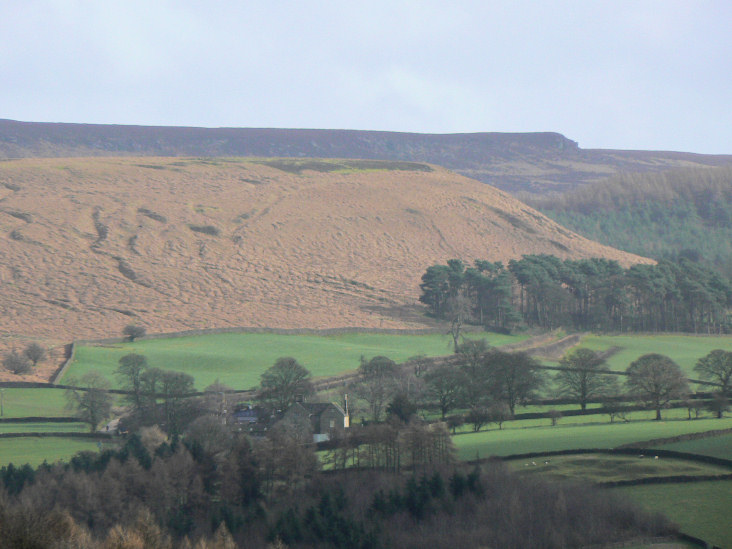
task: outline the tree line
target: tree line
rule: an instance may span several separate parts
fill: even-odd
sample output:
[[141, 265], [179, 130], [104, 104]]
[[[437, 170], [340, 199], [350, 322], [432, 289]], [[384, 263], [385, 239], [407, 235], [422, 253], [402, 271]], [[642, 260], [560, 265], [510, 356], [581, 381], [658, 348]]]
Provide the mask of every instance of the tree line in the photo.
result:
[[562, 260], [554, 256], [542, 254], [524, 256], [505, 265], [501, 262], [475, 261], [474, 266], [466, 266], [460, 259], [450, 259], [446, 264], [429, 266], [422, 276], [420, 301], [427, 305], [430, 315], [450, 321], [456, 346], [463, 324], [470, 323], [508, 332], [520, 325], [550, 329], [561, 327], [587, 331], [725, 333], [732, 333], [732, 281], [713, 270], [686, 258], [677, 261], [661, 260], [655, 265], [636, 264], [624, 269], [617, 261], [599, 258], [575, 260]]
[[[720, 418], [729, 407], [729, 398], [732, 392], [732, 351], [714, 350], [698, 360], [695, 370], [701, 378], [714, 384], [715, 388], [711, 401], [704, 403], [689, 399], [690, 393], [689, 382], [679, 366], [668, 357], [654, 353], [644, 355], [632, 362], [624, 372], [610, 371], [603, 357], [590, 349], [574, 348], [561, 359], [553, 377], [548, 376], [546, 368], [524, 352], [511, 353], [487, 347], [483, 340], [466, 342], [459, 346], [455, 363], [442, 365], [430, 370], [424, 375], [421, 402], [436, 405], [443, 419], [453, 428], [465, 423], [472, 424], [474, 432], [491, 423], [502, 429], [502, 424], [515, 416], [516, 407], [537, 397], [541, 393], [557, 396], [578, 404], [583, 412], [589, 403], [601, 403], [612, 420], [624, 411], [618, 399], [636, 401], [644, 408], [655, 411], [657, 420], [661, 419], [662, 410], [675, 402], [689, 407], [689, 420], [693, 409], [698, 414], [701, 407], [706, 406]], [[561, 416], [560, 412], [553, 414], [551, 409], [548, 413], [553, 425]], [[457, 415], [447, 416], [452, 410], [468, 410]]]
[[[657, 421], [662, 418], [662, 410], [672, 405], [688, 407], [690, 419], [705, 407], [720, 417], [729, 409], [729, 399], [732, 394], [732, 351], [714, 350], [699, 359], [694, 369], [698, 376], [715, 387], [710, 400], [692, 399], [689, 382], [680, 367], [669, 357], [654, 353], [639, 356], [623, 372], [611, 371], [602, 355], [590, 349], [580, 347], [570, 350], [560, 361], [558, 367], [546, 367], [525, 352], [509, 352], [490, 347], [485, 340], [466, 340], [461, 343], [452, 359], [423, 370], [420, 357], [414, 357], [405, 367], [384, 356], [361, 359], [357, 376], [345, 390], [359, 399], [351, 404], [352, 426], [360, 414], [361, 424], [375, 427], [370, 431], [347, 431], [334, 442], [337, 446], [330, 459], [334, 467], [346, 467], [346, 463], [399, 469], [402, 460], [406, 463], [421, 451], [429, 462], [450, 453], [443, 441], [446, 432], [436, 427], [419, 426], [420, 411], [438, 410], [445, 427], [454, 429], [466, 423], [478, 431], [488, 424], [502, 425], [515, 417], [517, 408], [541, 396], [555, 396], [577, 404], [584, 413], [589, 403], [600, 403], [611, 420], [623, 416], [626, 408], [621, 401], [637, 402], [640, 407], [655, 411]], [[262, 387], [258, 396], [260, 403], [270, 410], [285, 410], [295, 403], [298, 396], [306, 398], [312, 393], [309, 370], [291, 358], [281, 358], [262, 375]], [[548, 414], [554, 425], [562, 416], [550, 410]]]

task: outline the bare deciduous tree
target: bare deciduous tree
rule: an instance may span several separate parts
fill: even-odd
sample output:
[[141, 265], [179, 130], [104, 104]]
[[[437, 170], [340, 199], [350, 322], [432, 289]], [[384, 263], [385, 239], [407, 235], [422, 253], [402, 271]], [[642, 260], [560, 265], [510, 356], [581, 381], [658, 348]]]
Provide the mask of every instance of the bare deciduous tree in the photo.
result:
[[465, 323], [471, 319], [472, 311], [472, 302], [461, 292], [448, 298], [446, 304], [446, 314], [451, 323], [450, 334], [453, 340], [453, 349], [456, 354], [460, 344], [460, 340], [462, 333], [462, 329]]
[[115, 375], [119, 378], [122, 383], [123, 388], [132, 393], [126, 397], [132, 404], [135, 410], [139, 410], [142, 406], [142, 376], [148, 368], [147, 358], [143, 355], [132, 353], [122, 356], [119, 360], [119, 365], [115, 371]]
[[30, 344], [24, 349], [23, 354], [31, 361], [33, 366], [35, 367], [39, 361], [45, 359], [47, 353], [45, 348], [39, 344], [34, 342]]
[[25, 355], [18, 353], [15, 349], [5, 355], [2, 362], [4, 368], [17, 375], [21, 375], [30, 371], [32, 363]]
[[359, 380], [354, 388], [357, 396], [367, 402], [373, 421], [379, 421], [387, 403], [394, 393], [394, 377], [397, 371], [397, 364], [386, 356], [377, 356], [368, 361], [362, 357], [359, 369]]
[[485, 340], [466, 340], [458, 347], [458, 354], [460, 358], [460, 367], [465, 379], [462, 394], [462, 403], [467, 407], [473, 407], [486, 406], [490, 397], [490, 381], [486, 358], [490, 350]]
[[694, 368], [695, 371], [699, 373], [702, 378], [716, 382], [720, 384], [720, 393], [725, 396], [729, 396], [732, 382], [732, 351], [726, 351], [719, 349], [712, 351], [698, 361]]
[[487, 365], [489, 372], [491, 394], [495, 400], [506, 404], [512, 415], [515, 414], [515, 407], [519, 404], [528, 400], [543, 386], [544, 382], [539, 370], [539, 363], [525, 352], [512, 353], [493, 350], [486, 357]]
[[667, 406], [672, 400], [684, 397], [689, 391], [687, 380], [679, 366], [669, 358], [663, 355], [653, 353], [642, 356], [630, 364], [626, 371], [628, 375], [626, 383], [631, 393], [636, 395], [648, 406], [656, 411], [656, 420], [661, 420], [661, 409]]
[[488, 409], [489, 421], [498, 425], [500, 431], [501, 430], [503, 423], [512, 419], [513, 415], [507, 405], [503, 403], [498, 402], [491, 405]]
[[579, 403], [582, 410], [585, 410], [589, 400], [617, 393], [616, 377], [602, 373], [608, 371], [604, 359], [592, 350], [584, 348], [579, 348], [571, 351], [560, 360], [560, 366], [566, 369], [557, 373], [554, 379], [559, 389], [559, 394], [571, 397]]
[[313, 389], [309, 379], [311, 375], [309, 371], [292, 357], [281, 357], [276, 360], [275, 364], [262, 374], [258, 398], [274, 407], [275, 409], [284, 411], [297, 401], [297, 397], [306, 396], [312, 393]]
[[69, 383], [77, 388], [67, 389], [66, 395], [68, 408], [75, 410], [77, 417], [89, 425], [91, 432], [95, 431], [101, 422], [108, 417], [112, 406], [112, 398], [108, 391], [110, 387], [110, 382], [97, 371], [88, 371], [78, 381], [70, 379]]
[[441, 365], [429, 371], [425, 374], [426, 388], [426, 393], [429, 398], [437, 402], [440, 408], [442, 420], [444, 420], [448, 412], [456, 407], [461, 400], [466, 380], [464, 373], [460, 368], [446, 365]]

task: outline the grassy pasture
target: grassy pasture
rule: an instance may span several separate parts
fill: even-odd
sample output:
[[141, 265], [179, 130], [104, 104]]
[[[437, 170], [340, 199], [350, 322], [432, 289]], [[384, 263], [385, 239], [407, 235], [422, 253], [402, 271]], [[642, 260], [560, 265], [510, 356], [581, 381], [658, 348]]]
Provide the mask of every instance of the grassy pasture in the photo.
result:
[[595, 335], [585, 336], [579, 346], [598, 351], [604, 351], [612, 347], [618, 347], [622, 349], [610, 357], [607, 362], [610, 369], [620, 371], [625, 370], [632, 361], [645, 354], [657, 353], [669, 356], [679, 365], [688, 377], [700, 378], [693, 370], [697, 360], [715, 349], [732, 350], [732, 336], [701, 336], [674, 334], [672, 335], [631, 335], [615, 336]]
[[35, 416], [54, 417], [68, 417], [73, 415], [72, 411], [66, 409], [65, 391], [61, 389], [31, 388], [4, 388], [3, 393], [3, 417], [11, 418]]
[[[379, 355], [386, 355], [399, 363], [415, 355], [439, 356], [451, 353], [449, 337], [441, 334], [419, 335], [403, 335], [356, 333], [329, 336], [309, 335], [288, 335], [261, 333], [231, 333], [161, 339], [144, 340], [108, 345], [78, 346], [74, 361], [60, 382], [65, 383], [71, 376], [78, 377], [90, 370], [98, 370], [116, 384], [113, 373], [118, 365], [119, 358], [130, 353], [144, 354], [151, 366], [185, 372], [194, 377], [197, 389], [201, 390], [217, 379], [236, 389], [247, 389], [258, 386], [260, 375], [280, 357], [292, 356], [312, 372], [314, 377], [331, 376], [355, 370], [362, 355], [368, 358]], [[472, 337], [485, 337], [491, 345], [501, 345], [521, 340], [523, 336], [510, 336], [495, 334], [476, 334]]]
[[[591, 414], [587, 415], [573, 416], [559, 418], [557, 426], [569, 427], [575, 425], [604, 425], [609, 424], [609, 416], [605, 414]], [[503, 425], [504, 429], [515, 429], [540, 428], [550, 426], [551, 422], [550, 418], [541, 418], [537, 419], [523, 419], [507, 421]], [[649, 410], [640, 410], [626, 413], [626, 419], [631, 422], [638, 422], [651, 421], [655, 419], [655, 411]], [[686, 409], [676, 408], [662, 411], [664, 422], [668, 421], [687, 420], [688, 414]], [[517, 408], [517, 413], [543, 411], [550, 407], [530, 406]], [[458, 433], [472, 433], [472, 424], [465, 424], [457, 429]], [[698, 419], [692, 421], [697, 422], [702, 419], [713, 419], [717, 417], [709, 412], [700, 414]], [[556, 406], [556, 410], [568, 409], [577, 410], [577, 405]], [[497, 429], [493, 424], [483, 429]], [[616, 424], [623, 424], [622, 420], [616, 419]], [[699, 431], [712, 430], [710, 426]]]
[[[39, 465], [45, 460], [51, 463], [61, 460], [66, 461], [78, 452], [85, 450], [98, 451], [97, 441], [93, 440], [73, 438], [43, 437], [30, 437], [0, 439], [0, 466], [4, 466], [10, 463], [19, 466], [27, 463], [33, 466]], [[103, 446], [107, 447], [110, 443], [104, 441]]]
[[[495, 456], [586, 448], [611, 448], [635, 442], [732, 427], [732, 418], [718, 419], [709, 418], [691, 421], [675, 420], [657, 422], [650, 420], [632, 421], [628, 423], [606, 423], [564, 424], [560, 423], [554, 427], [548, 426], [548, 420], [536, 420], [542, 422], [543, 426], [529, 427], [526, 422], [514, 422], [521, 425], [506, 425], [503, 430], [493, 429], [476, 433], [465, 433], [454, 436], [453, 441], [458, 451], [459, 458], [466, 460]], [[594, 416], [596, 422], [603, 416]]]
[[64, 432], [89, 432], [89, 425], [79, 422], [59, 423], [51, 422], [27, 423], [0, 423], [0, 433], [25, 433]]
[[692, 476], [726, 474], [732, 472], [729, 468], [685, 460], [664, 458], [656, 460], [652, 457], [621, 456], [596, 454], [554, 456], [532, 460], [520, 459], [507, 462], [511, 469], [522, 475], [536, 475], [553, 480], [580, 480], [592, 482], [603, 482], [633, 480], [650, 477], [661, 477], [681, 475]]
[[723, 548], [732, 548], [732, 522], [729, 515], [732, 508], [732, 481], [709, 481], [690, 483], [640, 486], [613, 488], [612, 490], [630, 498], [640, 505], [650, 510], [661, 512], [679, 525], [682, 531], [698, 537]]
[[726, 459], [732, 459], [732, 434], [718, 436], [701, 439], [677, 442], [663, 445], [657, 447], [663, 449], [696, 454], [715, 457]]

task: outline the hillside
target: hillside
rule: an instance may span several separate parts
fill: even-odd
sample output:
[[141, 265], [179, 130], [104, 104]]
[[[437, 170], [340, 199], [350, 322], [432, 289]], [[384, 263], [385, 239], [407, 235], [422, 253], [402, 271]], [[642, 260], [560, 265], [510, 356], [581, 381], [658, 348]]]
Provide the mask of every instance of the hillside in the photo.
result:
[[652, 174], [621, 174], [591, 186], [562, 194], [545, 197], [527, 197], [528, 203], [565, 226], [599, 242], [656, 259], [684, 257], [713, 266], [732, 278], [732, 167], [715, 168], [690, 168]]
[[601, 180], [614, 174], [632, 172], [655, 172], [682, 167], [732, 165], [732, 155], [704, 155], [675, 152], [605, 150], [581, 149], [577, 143], [557, 133], [517, 133], [423, 134], [372, 131], [283, 129], [168, 127], [36, 123], [0, 120], [0, 158], [122, 156], [288, 157], [373, 159], [424, 162], [439, 165], [512, 193], [525, 192], [541, 195], [551, 191], [563, 191]]
[[560, 257], [606, 256], [627, 264], [643, 259], [595, 243], [575, 235], [505, 193], [437, 167], [403, 162], [151, 158], [27, 159], [0, 162], [0, 315], [3, 319], [3, 333], [64, 339], [118, 335], [124, 325], [135, 322], [157, 332], [197, 328], [248, 326], [321, 328], [342, 326], [389, 327], [420, 326], [418, 314], [411, 320], [396, 312], [417, 303], [420, 278], [426, 267], [449, 258], [507, 260], [529, 253], [551, 253]]

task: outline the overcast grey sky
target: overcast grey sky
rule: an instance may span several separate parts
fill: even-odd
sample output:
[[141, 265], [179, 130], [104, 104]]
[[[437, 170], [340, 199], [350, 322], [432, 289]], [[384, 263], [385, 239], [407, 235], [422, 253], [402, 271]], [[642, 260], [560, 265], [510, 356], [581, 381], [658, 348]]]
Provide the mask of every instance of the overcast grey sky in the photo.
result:
[[732, 1], [716, 1], [459, 1], [373, 0], [367, 1], [189, 0], [0, 0], [0, 117], [18, 120], [159, 125], [365, 129], [433, 133], [500, 131], [558, 131], [587, 148], [665, 149], [709, 153], [732, 153]]

